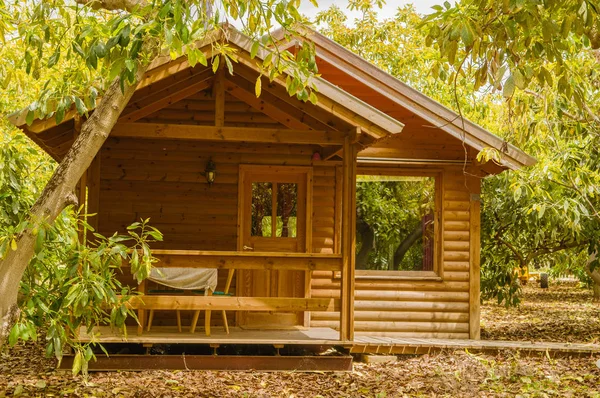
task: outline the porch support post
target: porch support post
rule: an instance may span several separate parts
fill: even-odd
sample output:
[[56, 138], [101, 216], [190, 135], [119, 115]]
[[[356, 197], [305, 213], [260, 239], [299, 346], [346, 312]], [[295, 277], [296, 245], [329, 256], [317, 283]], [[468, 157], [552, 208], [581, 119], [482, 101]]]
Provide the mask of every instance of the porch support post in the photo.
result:
[[469, 283], [469, 339], [480, 340], [480, 227], [481, 223], [480, 216], [480, 199], [481, 179], [476, 177], [471, 177], [469, 182], [470, 198], [470, 240]]
[[354, 277], [355, 247], [356, 199], [355, 195], [356, 189], [356, 166], [357, 150], [356, 139], [360, 134], [360, 127], [356, 132], [349, 135], [345, 140], [343, 150], [343, 173], [342, 214], [342, 263], [341, 295], [340, 340], [345, 341], [352, 341], [354, 337]]

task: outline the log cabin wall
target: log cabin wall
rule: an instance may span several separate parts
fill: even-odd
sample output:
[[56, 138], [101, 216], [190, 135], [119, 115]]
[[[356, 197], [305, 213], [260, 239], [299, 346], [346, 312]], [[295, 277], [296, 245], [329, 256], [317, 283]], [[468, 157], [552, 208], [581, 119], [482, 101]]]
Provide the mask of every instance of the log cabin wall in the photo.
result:
[[[319, 148], [299, 145], [239, 144], [173, 140], [162, 140], [123, 138], [109, 138], [101, 151], [101, 161], [98, 220], [98, 229], [102, 234], [111, 235], [116, 231], [124, 233], [126, 226], [142, 218], [150, 218], [150, 224], [164, 233], [164, 241], [153, 244], [153, 248], [179, 250], [237, 250], [238, 176], [239, 164], [274, 165], [311, 165], [311, 155]], [[332, 253], [334, 240], [335, 188], [335, 162], [328, 165], [323, 162], [314, 167], [313, 222], [313, 252]], [[216, 163], [217, 175], [215, 183], [209, 187], [202, 173], [210, 157]]]
[[[471, 193], [476, 192], [479, 182], [466, 179], [461, 167], [445, 167], [442, 173], [441, 204], [442, 228], [438, 235], [442, 238], [441, 246], [441, 268], [438, 272], [442, 281], [426, 281], [415, 278], [393, 278], [385, 279], [363, 275], [358, 277], [355, 284], [355, 299], [354, 326], [356, 335], [373, 335], [397, 337], [450, 338], [469, 338], [470, 304], [470, 286], [469, 279], [470, 261]], [[312, 284], [312, 297], [339, 297], [340, 283], [339, 275], [332, 272], [321, 271], [313, 273]], [[310, 326], [339, 328], [339, 313], [312, 312]]]
[[[238, 184], [239, 165], [243, 164], [282, 165], [310, 165], [313, 153], [320, 148], [308, 145], [256, 144], [226, 143], [177, 140], [165, 140], [110, 137], [101, 150], [98, 219], [98, 231], [108, 237], [115, 232], [126, 233], [126, 227], [141, 218], [150, 218], [150, 224], [164, 233], [164, 241], [153, 243], [151, 247], [157, 249], [186, 250], [237, 250]], [[334, 253], [335, 189], [336, 162], [314, 165], [313, 224], [313, 251], [320, 253]], [[209, 187], [202, 173], [209, 158], [215, 162], [217, 170], [216, 182]], [[174, 312], [157, 312], [154, 325], [174, 324]], [[218, 289], [222, 290], [227, 276], [226, 270], [219, 270]], [[135, 286], [132, 275], [123, 275], [122, 282]], [[188, 324], [192, 312], [184, 311], [182, 315], [184, 325]], [[221, 318], [214, 316], [213, 320], [214, 326], [220, 326]], [[230, 325], [235, 325], [234, 314], [230, 312]], [[231, 289], [235, 292], [235, 277]]]

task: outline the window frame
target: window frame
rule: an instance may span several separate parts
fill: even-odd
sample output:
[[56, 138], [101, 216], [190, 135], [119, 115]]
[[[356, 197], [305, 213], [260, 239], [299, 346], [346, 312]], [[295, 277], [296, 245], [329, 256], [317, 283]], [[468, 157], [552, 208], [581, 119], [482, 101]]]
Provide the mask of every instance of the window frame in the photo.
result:
[[[258, 165], [242, 164], [239, 167], [238, 196], [238, 251], [244, 251], [243, 242], [247, 233], [250, 241], [255, 240], [260, 240], [285, 243], [286, 242], [296, 242], [301, 248], [291, 252], [309, 252], [312, 247], [312, 192], [313, 172], [312, 167], [302, 166], [264, 165]], [[269, 237], [255, 236], [251, 236], [250, 228], [251, 218], [249, 209], [252, 203], [245, 203], [244, 194], [247, 188], [245, 185], [248, 180], [263, 179], [264, 176], [265, 180], [260, 182], [285, 183], [300, 183], [301, 179], [304, 185], [302, 189], [299, 188], [298, 196], [307, 196], [302, 199], [302, 203], [298, 202], [297, 205], [303, 207], [301, 224], [297, 224], [297, 232], [296, 237], [279, 237], [273, 236]]]
[[398, 168], [359, 166], [357, 169], [357, 175], [412, 177], [430, 177], [434, 178], [434, 203], [435, 207], [434, 212], [434, 220], [433, 271], [415, 271], [363, 270], [355, 269], [355, 279], [403, 280], [416, 281], [443, 281], [443, 275], [442, 257], [443, 231], [443, 169], [426, 169]]

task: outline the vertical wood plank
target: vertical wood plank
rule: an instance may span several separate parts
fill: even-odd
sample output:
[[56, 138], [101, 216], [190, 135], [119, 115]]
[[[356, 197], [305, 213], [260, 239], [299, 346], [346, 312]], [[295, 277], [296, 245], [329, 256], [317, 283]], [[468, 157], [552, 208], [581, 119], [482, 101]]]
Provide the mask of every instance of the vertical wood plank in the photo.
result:
[[[138, 309], [138, 315], [137, 313], [139, 325], [138, 326], [137, 333], [138, 335], [142, 335], [144, 328], [146, 320], [146, 310], [140, 309]], [[147, 282], [148, 281], [144, 280], [138, 285], [138, 290], [141, 294], [145, 295], [147, 291]]]
[[356, 187], [357, 165], [358, 145], [356, 142], [361, 133], [361, 129], [357, 127], [357, 132], [352, 145], [350, 186], [349, 199], [350, 222], [349, 229], [349, 237], [350, 243], [348, 248], [350, 261], [347, 279], [348, 291], [349, 312], [348, 321], [348, 339], [352, 341], [354, 338], [354, 307], [355, 285], [355, 265], [356, 229]]
[[[237, 251], [243, 251], [243, 245], [245, 230], [245, 220], [243, 219], [245, 211], [244, 193], [245, 181], [245, 170], [241, 164], [238, 168], [238, 195], [237, 210], [238, 214], [237, 221]], [[241, 270], [239, 270], [236, 276], [235, 296], [241, 296], [245, 294], [243, 282], [247, 280], [247, 275]], [[237, 326], [244, 322], [244, 312], [236, 311], [235, 314], [235, 320]]]
[[346, 138], [344, 145], [343, 176], [343, 190], [342, 229], [342, 254], [343, 262], [341, 284], [341, 302], [340, 325], [340, 340], [345, 341], [351, 341], [354, 336], [353, 324], [354, 316], [354, 277], [355, 223], [356, 160], [357, 152], [356, 144], [353, 142], [354, 134]]
[[469, 335], [470, 339], [480, 339], [480, 226], [481, 222], [480, 217], [480, 178], [471, 178], [470, 184], [470, 190], [471, 194], [470, 201], [470, 250], [469, 295]]
[[305, 243], [304, 252], [310, 253], [314, 251], [313, 248], [312, 238], [313, 232], [313, 223], [312, 221], [314, 216], [313, 195], [313, 168], [311, 167], [310, 171], [307, 173], [305, 194], [306, 198], [305, 219]]
[[446, 181], [445, 176], [446, 173], [443, 171], [436, 175], [435, 188], [435, 215], [434, 236], [435, 253], [434, 262], [434, 269], [439, 277], [443, 279], [444, 275], [444, 243], [443, 245], [445, 228], [444, 203]]
[[[306, 204], [305, 215], [306, 219], [305, 238], [305, 245], [304, 250], [308, 253], [314, 252], [312, 240], [313, 230], [313, 223], [312, 221], [314, 216], [313, 195], [313, 166], [307, 174], [306, 183]], [[304, 292], [303, 297], [307, 298], [311, 298], [311, 289], [312, 271], [302, 271], [304, 278]], [[303, 315], [303, 321], [304, 327], [310, 327], [310, 321], [311, 315], [310, 311], [305, 311]]]
[[341, 253], [342, 229], [342, 219], [343, 197], [343, 170], [341, 166], [336, 166], [335, 171], [335, 187], [334, 220], [334, 253], [338, 254]]
[[213, 86], [213, 97], [215, 100], [215, 127], [224, 127], [225, 111], [225, 103], [224, 74], [224, 66], [222, 61], [216, 74], [215, 80]]

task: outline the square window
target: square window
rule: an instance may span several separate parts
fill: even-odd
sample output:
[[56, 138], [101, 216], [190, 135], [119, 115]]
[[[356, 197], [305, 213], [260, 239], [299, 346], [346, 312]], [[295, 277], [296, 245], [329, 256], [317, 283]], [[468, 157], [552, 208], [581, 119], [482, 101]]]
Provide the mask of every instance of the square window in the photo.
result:
[[437, 216], [438, 209], [437, 198], [437, 183], [435, 175], [412, 176], [408, 175], [358, 175], [356, 186], [356, 269], [381, 272], [388, 271], [398, 271], [405, 274], [411, 274], [416, 271], [427, 271], [430, 275], [436, 270]]

